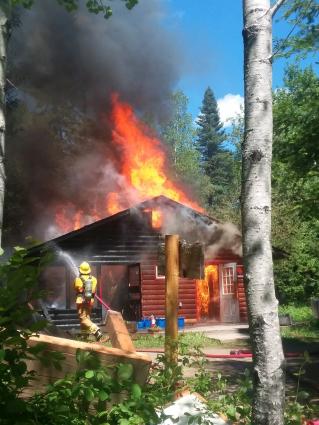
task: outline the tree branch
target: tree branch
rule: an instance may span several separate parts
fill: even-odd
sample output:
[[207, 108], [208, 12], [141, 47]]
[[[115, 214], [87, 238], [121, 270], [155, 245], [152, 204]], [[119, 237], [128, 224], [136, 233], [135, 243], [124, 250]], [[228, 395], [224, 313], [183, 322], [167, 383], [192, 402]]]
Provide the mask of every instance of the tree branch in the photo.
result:
[[279, 9], [284, 3], [287, 0], [277, 0], [275, 4], [270, 8], [270, 13], [272, 18], [274, 17], [276, 13]]

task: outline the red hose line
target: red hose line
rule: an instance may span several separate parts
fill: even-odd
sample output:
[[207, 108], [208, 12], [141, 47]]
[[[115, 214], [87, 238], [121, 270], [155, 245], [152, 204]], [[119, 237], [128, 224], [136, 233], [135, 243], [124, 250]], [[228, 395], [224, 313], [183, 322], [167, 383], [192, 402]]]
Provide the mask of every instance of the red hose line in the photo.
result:
[[[231, 354], [207, 354], [203, 353], [206, 358], [225, 359], [235, 359], [248, 358], [252, 358], [252, 353], [246, 352], [245, 353]], [[140, 352], [145, 352], [159, 354], [163, 354], [165, 350], [161, 349], [149, 349], [145, 348], [147, 349], [138, 349], [135, 351]], [[304, 353], [285, 353], [285, 357], [302, 357]]]
[[102, 305], [108, 310], [110, 310], [110, 308], [99, 296], [95, 294], [95, 297], [100, 303]]

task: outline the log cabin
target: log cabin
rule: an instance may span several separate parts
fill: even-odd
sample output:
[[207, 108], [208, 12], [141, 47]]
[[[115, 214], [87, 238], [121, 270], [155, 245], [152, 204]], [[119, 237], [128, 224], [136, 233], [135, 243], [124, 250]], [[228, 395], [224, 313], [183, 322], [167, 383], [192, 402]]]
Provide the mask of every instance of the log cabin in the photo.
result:
[[[163, 196], [159, 196], [146, 201], [118, 213], [46, 242], [32, 250], [33, 254], [53, 249], [57, 254], [53, 263], [46, 267], [41, 276], [40, 284], [46, 293], [44, 303], [50, 314], [57, 318], [61, 317], [61, 324], [68, 313], [75, 312], [75, 296], [73, 287], [74, 275], [74, 264], [78, 265], [84, 260], [90, 263], [92, 270], [98, 281], [97, 295], [113, 309], [122, 312], [124, 319], [131, 321], [137, 321], [152, 314], [157, 317], [165, 317], [165, 278], [161, 258], [165, 234], [178, 234], [180, 238], [190, 243], [201, 243], [204, 251], [204, 262], [195, 266], [200, 268], [201, 276], [181, 275], [179, 279], [179, 315], [185, 318], [185, 322], [212, 321], [228, 323], [244, 322], [248, 319], [244, 290], [240, 232], [232, 225], [224, 223]], [[98, 316], [103, 314], [103, 307], [96, 299], [95, 311]]]

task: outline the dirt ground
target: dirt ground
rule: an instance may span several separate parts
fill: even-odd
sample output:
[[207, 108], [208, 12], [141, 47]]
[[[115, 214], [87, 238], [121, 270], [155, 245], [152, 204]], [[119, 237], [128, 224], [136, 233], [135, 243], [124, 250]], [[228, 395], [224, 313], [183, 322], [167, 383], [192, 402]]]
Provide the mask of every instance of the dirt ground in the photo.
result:
[[[310, 403], [319, 407], [319, 344], [296, 341], [284, 341], [284, 349], [285, 353], [297, 353], [300, 357], [286, 357], [286, 394], [288, 398], [295, 399], [298, 383], [298, 376], [301, 365], [304, 372], [300, 373], [299, 391], [306, 391], [310, 396]], [[219, 373], [228, 380], [228, 389], [235, 390], [238, 386], [238, 382], [245, 374], [246, 369], [252, 371], [252, 358], [230, 359], [213, 359], [209, 358], [207, 368], [213, 376]], [[227, 347], [212, 347], [203, 350], [207, 354], [229, 354], [232, 350], [227, 343]], [[303, 354], [306, 351], [310, 353], [311, 364], [304, 364]], [[242, 349], [242, 345], [236, 345], [236, 341], [233, 341], [233, 350]], [[189, 368], [187, 375], [192, 375], [195, 371]], [[155, 360], [156, 354], [149, 353]], [[246, 348], [250, 348], [248, 344]]]

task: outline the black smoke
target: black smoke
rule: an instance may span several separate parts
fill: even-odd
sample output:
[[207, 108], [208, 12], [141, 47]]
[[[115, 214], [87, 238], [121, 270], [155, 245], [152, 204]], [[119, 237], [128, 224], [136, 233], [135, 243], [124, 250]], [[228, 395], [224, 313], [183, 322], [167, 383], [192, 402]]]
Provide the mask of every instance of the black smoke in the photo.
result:
[[41, 239], [54, 235], [53, 225], [56, 206], [66, 206], [72, 215], [73, 210], [80, 208], [89, 216], [96, 209], [100, 208], [106, 193], [119, 183], [116, 166], [121, 160], [119, 151], [112, 145], [108, 120], [111, 93], [117, 92], [122, 100], [129, 101], [142, 117], [147, 117], [155, 126], [167, 118], [167, 99], [179, 77], [183, 62], [175, 39], [163, 23], [163, 2], [156, 0], [141, 0], [133, 10], [128, 11], [120, 0], [111, 3], [115, 13], [109, 20], [89, 13], [83, 3], [78, 11], [69, 14], [53, 0], [38, 0], [32, 9], [19, 11], [20, 25], [14, 29], [9, 45], [9, 81], [15, 86], [13, 90], [19, 105], [9, 108], [8, 119], [7, 157], [7, 187], [5, 221], [7, 243], [19, 242], [28, 235]]

